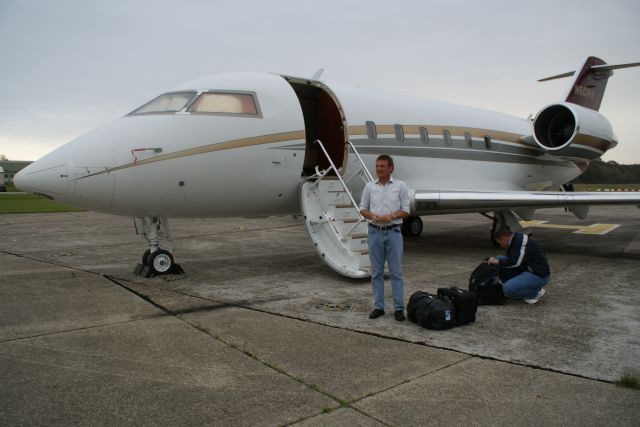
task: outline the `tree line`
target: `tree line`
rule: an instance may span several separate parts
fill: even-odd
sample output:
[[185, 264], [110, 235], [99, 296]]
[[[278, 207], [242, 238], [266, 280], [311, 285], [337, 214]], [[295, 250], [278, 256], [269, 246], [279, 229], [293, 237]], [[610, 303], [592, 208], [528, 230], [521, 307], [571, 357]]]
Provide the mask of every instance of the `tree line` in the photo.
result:
[[586, 172], [572, 181], [572, 183], [597, 184], [636, 184], [640, 183], [640, 164], [622, 165], [614, 161], [604, 162], [600, 158], [591, 162]]

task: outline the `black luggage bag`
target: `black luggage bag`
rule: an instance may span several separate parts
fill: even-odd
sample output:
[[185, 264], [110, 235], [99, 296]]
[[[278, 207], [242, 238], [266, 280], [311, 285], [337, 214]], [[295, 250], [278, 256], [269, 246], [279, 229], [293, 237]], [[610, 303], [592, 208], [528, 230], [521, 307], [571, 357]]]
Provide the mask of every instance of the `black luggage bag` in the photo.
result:
[[407, 313], [409, 320], [419, 325], [429, 329], [438, 330], [444, 330], [456, 326], [455, 315], [455, 311], [452, 302], [447, 298], [442, 298], [427, 292], [418, 291], [411, 295], [407, 307]]
[[503, 305], [505, 299], [502, 288], [502, 284], [498, 276], [498, 266], [489, 264], [486, 259], [470, 274], [468, 290], [477, 294], [479, 305]]
[[475, 322], [478, 303], [478, 298], [476, 293], [464, 290], [457, 287], [452, 287], [448, 288], [438, 288], [437, 293], [438, 297], [446, 297], [453, 302], [455, 313], [455, 320], [458, 325], [463, 325]]

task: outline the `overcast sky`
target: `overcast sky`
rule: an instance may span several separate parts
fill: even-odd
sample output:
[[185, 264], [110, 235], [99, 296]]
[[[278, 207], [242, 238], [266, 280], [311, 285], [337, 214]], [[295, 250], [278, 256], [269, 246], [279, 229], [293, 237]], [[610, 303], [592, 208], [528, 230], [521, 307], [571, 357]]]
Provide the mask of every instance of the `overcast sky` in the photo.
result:
[[[34, 160], [81, 134], [124, 115], [160, 93], [184, 81], [205, 75], [231, 71], [266, 71], [310, 77], [317, 69], [324, 68], [323, 81], [470, 105], [525, 117], [552, 102], [560, 100], [566, 90], [567, 79], [538, 84], [537, 79], [575, 69], [587, 56], [595, 55], [612, 64], [640, 61], [640, 3], [636, 0], [527, 1], [333, 0], [233, 0], [165, 0], [161, 1], [121, 0], [0, 0], [0, 152], [12, 160]], [[640, 67], [618, 70], [609, 81], [601, 110], [609, 119], [621, 143], [603, 158], [625, 163], [640, 163], [640, 144], [637, 127], [640, 117]]]

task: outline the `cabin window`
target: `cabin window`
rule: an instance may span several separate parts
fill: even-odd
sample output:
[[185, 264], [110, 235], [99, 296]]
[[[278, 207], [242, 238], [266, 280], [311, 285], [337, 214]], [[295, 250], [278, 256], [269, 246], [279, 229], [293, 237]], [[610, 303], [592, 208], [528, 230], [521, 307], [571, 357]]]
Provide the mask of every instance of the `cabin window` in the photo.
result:
[[365, 125], [366, 125], [367, 138], [372, 140], [377, 139], [377, 132], [375, 123], [371, 121], [366, 121]]
[[464, 132], [464, 136], [466, 145], [471, 148], [472, 146], [472, 138], [470, 133], [468, 132]]
[[170, 113], [174, 113], [182, 110], [195, 96], [197, 92], [175, 92], [173, 93], [167, 93], [159, 96], [135, 110], [129, 114], [149, 114]]
[[444, 142], [446, 146], [451, 146], [452, 144], [451, 134], [449, 130], [443, 130], [443, 132]]
[[402, 126], [398, 124], [395, 124], [394, 127], [395, 137], [397, 141], [403, 142], [404, 140], [404, 131]]
[[258, 112], [254, 98], [251, 94], [233, 93], [206, 92], [201, 94], [189, 108], [188, 111], [194, 113], [208, 113], [231, 114], [251, 115], [256, 116]]
[[423, 127], [419, 127], [419, 132], [422, 143], [427, 144], [429, 143], [429, 137], [427, 128]]
[[485, 148], [487, 149], [491, 149], [491, 137], [488, 135], [484, 135], [484, 140]]

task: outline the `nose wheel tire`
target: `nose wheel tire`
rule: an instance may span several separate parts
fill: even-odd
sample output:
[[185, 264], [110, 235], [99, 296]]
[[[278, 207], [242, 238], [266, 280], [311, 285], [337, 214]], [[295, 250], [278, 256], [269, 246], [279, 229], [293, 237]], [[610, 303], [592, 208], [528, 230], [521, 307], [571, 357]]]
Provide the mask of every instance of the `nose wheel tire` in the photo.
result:
[[403, 236], [418, 237], [422, 233], [423, 229], [423, 223], [420, 217], [416, 216], [411, 216], [404, 219], [403, 223], [401, 228]]
[[167, 274], [172, 272], [174, 265], [174, 261], [172, 255], [168, 251], [164, 250], [158, 250], [148, 256], [147, 265], [149, 265], [154, 275], [162, 275]]

